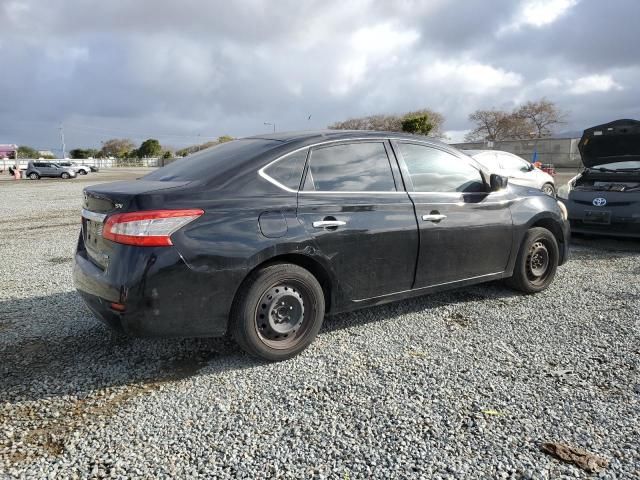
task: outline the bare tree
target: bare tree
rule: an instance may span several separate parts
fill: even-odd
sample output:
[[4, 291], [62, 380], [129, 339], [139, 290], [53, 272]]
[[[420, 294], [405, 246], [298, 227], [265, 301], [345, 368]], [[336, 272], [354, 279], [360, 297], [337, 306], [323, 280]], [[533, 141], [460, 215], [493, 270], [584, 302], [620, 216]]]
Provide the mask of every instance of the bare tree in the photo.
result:
[[510, 112], [495, 109], [487, 110], [478, 110], [469, 115], [469, 120], [475, 124], [475, 128], [465, 137], [467, 141], [485, 140], [496, 141], [512, 139], [541, 138], [551, 135], [555, 126], [565, 123], [566, 113], [561, 110], [553, 103], [543, 98], [538, 101], [530, 101]]
[[530, 128], [531, 137], [540, 138], [552, 135], [554, 126], [566, 123], [567, 113], [559, 109], [554, 103], [544, 98], [538, 101], [530, 101], [524, 104], [512, 114], [526, 121]]
[[475, 128], [465, 136], [465, 140], [470, 141], [484, 140], [491, 141], [497, 141], [516, 138], [525, 138], [527, 129], [526, 123], [523, 119], [515, 117], [512, 113], [494, 109], [492, 110], [478, 110], [469, 115], [469, 120], [475, 124]]

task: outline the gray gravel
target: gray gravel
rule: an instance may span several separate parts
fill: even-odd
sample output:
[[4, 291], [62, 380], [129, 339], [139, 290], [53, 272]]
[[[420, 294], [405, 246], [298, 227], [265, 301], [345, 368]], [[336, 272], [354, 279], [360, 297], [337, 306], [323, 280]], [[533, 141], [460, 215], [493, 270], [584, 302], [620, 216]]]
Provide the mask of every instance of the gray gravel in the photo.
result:
[[564, 441], [611, 459], [601, 478], [637, 478], [640, 474], [640, 326], [640, 241], [578, 239], [571, 258], [547, 293], [524, 297], [494, 283], [328, 318], [319, 339], [302, 355], [285, 363], [265, 364], [251, 359], [225, 339], [167, 340], [131, 339], [113, 334], [94, 319], [72, 289], [72, 254], [78, 234], [80, 191], [90, 181], [102, 178], [99, 174], [85, 181], [2, 183], [0, 195], [0, 477], [141, 477], [197, 476], [227, 478], [536, 478], [589, 477], [585, 472], [543, 454], [539, 448], [542, 441]]

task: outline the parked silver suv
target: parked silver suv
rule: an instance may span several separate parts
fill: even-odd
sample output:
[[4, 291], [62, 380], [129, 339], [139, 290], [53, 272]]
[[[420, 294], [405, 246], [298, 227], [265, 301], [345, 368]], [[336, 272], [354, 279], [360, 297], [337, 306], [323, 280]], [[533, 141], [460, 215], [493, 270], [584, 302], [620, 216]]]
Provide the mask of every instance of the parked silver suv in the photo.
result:
[[76, 177], [76, 172], [73, 168], [65, 167], [53, 162], [39, 161], [29, 161], [25, 176], [33, 180], [37, 180], [44, 177], [57, 177], [67, 179]]

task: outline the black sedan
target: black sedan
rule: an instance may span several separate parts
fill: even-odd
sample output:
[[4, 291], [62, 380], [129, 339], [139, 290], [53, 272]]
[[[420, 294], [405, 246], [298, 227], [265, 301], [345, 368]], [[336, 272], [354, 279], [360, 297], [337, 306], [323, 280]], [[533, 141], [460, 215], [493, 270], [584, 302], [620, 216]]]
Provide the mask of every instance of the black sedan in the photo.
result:
[[297, 354], [314, 340], [326, 313], [338, 313], [433, 292], [504, 278], [511, 287], [529, 293], [545, 290], [568, 255], [569, 231], [564, 207], [540, 191], [506, 184], [506, 178], [486, 173], [473, 159], [442, 143], [421, 137], [381, 132], [324, 131], [251, 137], [222, 144], [175, 162], [140, 179], [87, 187], [84, 191], [83, 221], [75, 257], [74, 278], [77, 289], [93, 312], [107, 323], [132, 335], [182, 336], [220, 336], [230, 332], [239, 344], [250, 353], [271, 360], [282, 360]]
[[558, 197], [566, 204], [572, 231], [577, 233], [609, 235], [631, 237], [640, 237], [640, 121], [623, 119], [586, 129], [579, 143], [582, 162], [585, 167], [583, 171], [558, 190]]

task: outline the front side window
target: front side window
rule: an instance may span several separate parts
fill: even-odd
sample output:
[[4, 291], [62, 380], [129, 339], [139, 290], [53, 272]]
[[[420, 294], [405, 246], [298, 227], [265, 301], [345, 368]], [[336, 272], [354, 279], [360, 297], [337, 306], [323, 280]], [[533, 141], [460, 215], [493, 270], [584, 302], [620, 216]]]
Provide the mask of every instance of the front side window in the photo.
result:
[[386, 150], [383, 141], [382, 142], [359, 143], [335, 145], [312, 150], [305, 182], [304, 190], [347, 192], [356, 192], [377, 191], [381, 192], [396, 191], [394, 180]]
[[299, 189], [302, 176], [307, 156], [308, 148], [297, 152], [293, 153], [279, 160], [266, 168], [263, 172], [280, 184], [292, 190], [297, 190]]
[[481, 192], [486, 190], [479, 170], [463, 159], [439, 149], [423, 145], [400, 143], [399, 148], [408, 170], [415, 191], [420, 192]]

